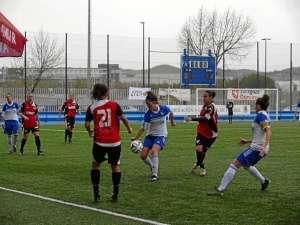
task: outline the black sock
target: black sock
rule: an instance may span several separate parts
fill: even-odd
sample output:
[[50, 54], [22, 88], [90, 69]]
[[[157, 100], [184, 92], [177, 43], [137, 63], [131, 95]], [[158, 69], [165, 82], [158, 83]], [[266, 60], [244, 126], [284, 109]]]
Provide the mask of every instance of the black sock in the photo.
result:
[[69, 132], [69, 140], [72, 140], [72, 133], [74, 132]]
[[206, 154], [202, 152], [197, 152], [197, 165], [201, 166], [199, 167], [205, 169], [204, 162], [205, 156]]
[[66, 130], [65, 128], [65, 141], [67, 141], [68, 133], [69, 133], [67, 128]]
[[35, 139], [35, 143], [37, 147], [37, 150], [40, 151], [41, 149], [41, 142], [39, 136], [36, 136]]
[[20, 148], [21, 150], [22, 152], [25, 145], [27, 140], [23, 138], [21, 141], [21, 148]]
[[91, 174], [91, 180], [93, 187], [94, 194], [99, 193], [99, 189], [100, 177], [100, 170], [91, 170], [90, 176]]
[[119, 188], [121, 177], [121, 172], [113, 172], [112, 175], [113, 188], [113, 192], [115, 196], [118, 196], [119, 192]]

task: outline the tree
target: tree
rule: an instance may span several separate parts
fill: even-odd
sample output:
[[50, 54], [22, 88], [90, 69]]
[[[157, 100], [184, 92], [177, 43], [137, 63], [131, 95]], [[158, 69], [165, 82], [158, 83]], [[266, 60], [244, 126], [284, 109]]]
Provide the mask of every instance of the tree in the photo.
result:
[[220, 62], [225, 54], [232, 59], [241, 60], [249, 53], [248, 49], [256, 43], [251, 41], [251, 39], [256, 33], [256, 26], [250, 17], [245, 17], [242, 13], [238, 13], [233, 10], [227, 9], [221, 16], [216, 10], [212, 11], [205, 11], [203, 5], [195, 17], [190, 17], [183, 25], [179, 33], [177, 42], [180, 49], [188, 48], [189, 54], [192, 55], [203, 55], [211, 49], [216, 58], [216, 67]]
[[[30, 73], [31, 78], [32, 82], [30, 85], [26, 85], [29, 92], [33, 93], [40, 82], [43, 76], [44, 72], [50, 69], [54, 68], [59, 67], [63, 64], [64, 60], [64, 46], [58, 46], [56, 37], [51, 38], [49, 34], [44, 32], [43, 30], [40, 30], [33, 38], [28, 40], [27, 61], [26, 63], [28, 68], [32, 69]], [[24, 68], [20, 65], [22, 65], [24, 60], [24, 56], [21, 58], [15, 58], [13, 64], [12, 62], [13, 67], [20, 68], [22, 69], [22, 73], [19, 75], [23, 76], [23, 70]]]

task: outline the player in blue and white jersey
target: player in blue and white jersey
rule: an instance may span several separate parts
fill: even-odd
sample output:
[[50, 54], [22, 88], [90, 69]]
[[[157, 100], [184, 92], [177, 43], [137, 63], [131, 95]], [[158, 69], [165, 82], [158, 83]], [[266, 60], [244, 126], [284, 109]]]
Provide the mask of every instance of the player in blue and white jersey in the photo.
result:
[[251, 144], [243, 151], [233, 160], [228, 169], [225, 173], [221, 182], [218, 188], [216, 187], [214, 191], [207, 194], [210, 195], [218, 195], [222, 196], [224, 191], [229, 183], [232, 181], [235, 175], [238, 168], [242, 167], [258, 180], [260, 181], [262, 191], [268, 188], [270, 180], [266, 179], [257, 169], [254, 165], [258, 163], [262, 158], [268, 154], [269, 149], [269, 145], [271, 137], [271, 123], [269, 115], [266, 111], [269, 105], [269, 96], [265, 94], [263, 97], [257, 99], [255, 105], [256, 117], [252, 123], [252, 140], [248, 140], [241, 138], [238, 143], [240, 146], [249, 143]]
[[[149, 111], [146, 111], [144, 117], [144, 121], [141, 127], [135, 136], [130, 140], [137, 140], [143, 134], [146, 129], [148, 129], [147, 134], [144, 140], [143, 144], [143, 148], [141, 154], [141, 158], [151, 169], [152, 174], [149, 181], [158, 181], [158, 174], [159, 160], [158, 156], [160, 151], [164, 148], [166, 140], [168, 134], [166, 120], [167, 116], [169, 115], [170, 122], [173, 127], [176, 125], [174, 118], [173, 113], [168, 106], [164, 105], [158, 103], [158, 98], [153, 92], [149, 91], [147, 94], [145, 101]], [[152, 155], [151, 159], [147, 156], [152, 149]]]
[[[293, 121], [293, 123], [296, 119], [297, 114], [300, 112], [300, 100], [297, 104], [296, 108], [294, 112]], [[299, 123], [299, 127], [300, 125], [300, 115], [298, 119]]]
[[7, 141], [10, 153], [16, 152], [16, 146], [18, 138], [18, 117], [17, 115], [20, 107], [19, 107], [18, 103], [14, 102], [13, 103], [12, 96], [9, 92], [6, 96], [7, 102], [3, 106], [1, 114], [2, 124], [2, 128], [4, 128], [4, 134], [7, 134]]

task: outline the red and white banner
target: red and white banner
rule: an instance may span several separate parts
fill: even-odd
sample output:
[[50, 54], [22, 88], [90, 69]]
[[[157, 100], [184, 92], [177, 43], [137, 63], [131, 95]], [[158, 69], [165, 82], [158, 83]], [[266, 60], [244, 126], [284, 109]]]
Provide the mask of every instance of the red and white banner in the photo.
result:
[[23, 53], [23, 49], [21, 52], [19, 52], [12, 48], [8, 46], [4, 43], [0, 41], [0, 57], [21, 57]]
[[148, 91], [151, 91], [151, 88], [141, 88], [133, 87], [129, 87], [129, 95], [128, 99], [131, 100], [145, 100], [146, 96]]
[[227, 92], [227, 99], [236, 100], [256, 100], [258, 98], [263, 96], [264, 92], [264, 90], [254, 89], [229, 89]]
[[[25, 45], [27, 40], [18, 30], [0, 11], [0, 40], [1, 44], [0, 53], [0, 57], [21, 56], [23, 52], [24, 46]], [[16, 53], [18, 52], [19, 54]]]

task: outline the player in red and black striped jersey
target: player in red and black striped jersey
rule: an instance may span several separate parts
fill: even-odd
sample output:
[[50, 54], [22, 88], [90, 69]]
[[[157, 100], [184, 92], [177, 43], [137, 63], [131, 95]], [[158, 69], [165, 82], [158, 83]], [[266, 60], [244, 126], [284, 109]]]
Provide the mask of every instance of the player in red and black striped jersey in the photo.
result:
[[[73, 130], [75, 123], [75, 118], [76, 112], [77, 110], [80, 115], [81, 113], [80, 108], [76, 101], [72, 99], [74, 98], [73, 94], [69, 94], [69, 99], [65, 102], [60, 110], [58, 117], [58, 121], [60, 118], [60, 116], [63, 111], [64, 111], [64, 115], [66, 124], [65, 135], [65, 143], [73, 143], [72, 142], [72, 138]], [[67, 141], [68, 138], [68, 142]]]
[[[100, 179], [100, 169], [101, 163], [107, 160], [111, 167], [112, 173], [113, 190], [112, 201], [118, 201], [119, 187], [121, 178], [120, 159], [121, 151], [120, 124], [120, 118], [127, 129], [128, 133], [132, 133], [132, 130], [127, 119], [118, 103], [108, 100], [108, 88], [102, 84], [95, 84], [95, 85], [91, 94], [92, 98], [96, 100], [96, 102], [88, 107], [85, 120], [85, 127], [90, 137], [94, 140], [92, 152], [93, 159], [92, 160], [91, 179], [94, 192], [94, 202], [98, 201], [100, 197], [99, 187]], [[91, 129], [91, 121], [94, 120], [94, 129]], [[105, 157], [107, 154], [107, 159]]]
[[195, 118], [190, 118], [188, 117], [184, 119], [187, 121], [198, 121], [197, 131], [197, 135], [195, 140], [197, 161], [194, 166], [190, 170], [191, 174], [200, 166], [201, 169], [200, 176], [206, 176], [206, 170], [204, 165], [204, 161], [205, 157], [207, 151], [215, 141], [217, 137], [218, 131], [218, 115], [217, 110], [213, 101], [214, 96], [215, 98], [215, 91], [206, 90], [203, 95], [203, 100], [204, 104], [200, 112], [199, 117]]
[[22, 118], [23, 128], [23, 140], [22, 138], [21, 143], [20, 154], [23, 155], [24, 153], [24, 147], [29, 136], [29, 133], [32, 132], [35, 138], [35, 142], [37, 149], [38, 150], [37, 155], [44, 155], [44, 154], [41, 149], [41, 143], [39, 135], [39, 130], [40, 122], [39, 118], [37, 105], [33, 100], [33, 93], [29, 93], [27, 96], [27, 100], [21, 105], [21, 108], [19, 114]]

